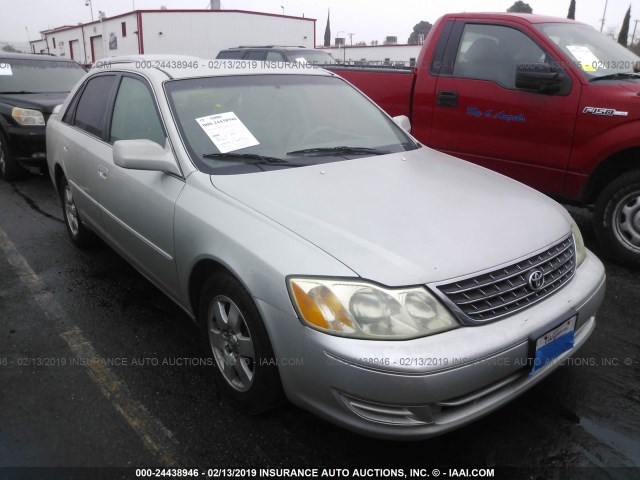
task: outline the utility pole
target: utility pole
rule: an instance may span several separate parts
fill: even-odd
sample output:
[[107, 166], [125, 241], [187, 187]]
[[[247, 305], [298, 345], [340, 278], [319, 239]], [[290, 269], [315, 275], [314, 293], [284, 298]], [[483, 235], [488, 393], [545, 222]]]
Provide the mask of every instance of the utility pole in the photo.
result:
[[634, 21], [635, 23], [633, 32], [632, 36], [631, 45], [632, 47], [634, 43], [637, 26], [637, 25], [640, 20], [636, 20]]
[[85, 6], [89, 6], [90, 7], [92, 23], [94, 20], [92, 4], [92, 0], [86, 0], [85, 2]]
[[608, 0], [606, 0], [603, 14], [603, 18], [601, 20], [601, 31], [600, 29], [601, 33], [603, 30], [606, 18], [606, 13], [608, 4]]
[[348, 33], [348, 34], [350, 37], [350, 45], [353, 46], [353, 40], [352, 42], [353, 36], [356, 34], [354, 33]]

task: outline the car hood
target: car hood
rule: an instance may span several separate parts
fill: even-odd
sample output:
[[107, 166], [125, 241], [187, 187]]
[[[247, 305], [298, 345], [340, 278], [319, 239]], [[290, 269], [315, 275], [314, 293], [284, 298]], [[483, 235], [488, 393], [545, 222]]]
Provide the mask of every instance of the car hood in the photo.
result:
[[54, 92], [52, 93], [17, 94], [0, 94], [0, 101], [18, 107], [36, 109], [41, 111], [44, 113], [52, 113], [54, 107], [63, 103], [68, 95], [68, 92]]
[[481, 271], [521, 258], [555, 242], [570, 232], [570, 221], [565, 210], [549, 198], [519, 183], [485, 169], [426, 148], [409, 152], [252, 174], [211, 176], [215, 187], [311, 242], [344, 264], [360, 276], [390, 286], [415, 285], [448, 279]]

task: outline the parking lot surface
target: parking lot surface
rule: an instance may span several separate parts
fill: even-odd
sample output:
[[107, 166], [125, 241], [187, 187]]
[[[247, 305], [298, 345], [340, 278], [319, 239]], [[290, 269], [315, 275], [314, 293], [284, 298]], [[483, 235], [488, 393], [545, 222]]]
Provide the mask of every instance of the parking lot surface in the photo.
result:
[[441, 437], [417, 443], [397, 443], [370, 439], [351, 434], [289, 404], [272, 413], [252, 418], [239, 412], [220, 394], [212, 379], [210, 363], [199, 346], [197, 330], [188, 316], [101, 241], [83, 252], [72, 246], [67, 238], [59, 202], [48, 178], [34, 176], [12, 183], [0, 182], [0, 478], [25, 478], [34, 472], [11, 469], [15, 467], [173, 467], [206, 469], [227, 468], [269, 468], [400, 469], [407, 477], [413, 467], [426, 474], [436, 468], [452, 477], [450, 468], [514, 469], [522, 478], [640, 478], [640, 294], [640, 274], [608, 261], [595, 242], [587, 211], [572, 209], [588, 245], [607, 263], [607, 291], [595, 332], [584, 348], [549, 378], [506, 407], [469, 426]]

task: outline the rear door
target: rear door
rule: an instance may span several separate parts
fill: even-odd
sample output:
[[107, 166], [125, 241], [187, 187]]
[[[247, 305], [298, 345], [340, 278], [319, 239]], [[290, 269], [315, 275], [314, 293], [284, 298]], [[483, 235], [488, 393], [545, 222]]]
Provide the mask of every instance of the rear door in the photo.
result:
[[515, 86], [516, 67], [520, 64], [559, 63], [534, 39], [515, 25], [500, 25], [472, 22], [456, 22], [446, 47], [445, 62], [436, 82], [429, 146], [495, 170], [548, 193], [558, 193], [562, 191], [571, 148], [579, 97], [579, 83], [572, 80], [567, 70], [567, 88], [559, 94], [541, 94], [518, 90]]
[[95, 230], [102, 230], [101, 216], [97, 189], [100, 159], [111, 154], [111, 146], [105, 141], [107, 124], [105, 115], [113, 98], [116, 86], [117, 76], [113, 74], [103, 74], [90, 78], [68, 108], [62, 120], [64, 132], [62, 136], [63, 161], [66, 177], [72, 189], [75, 203], [83, 220], [89, 222]]

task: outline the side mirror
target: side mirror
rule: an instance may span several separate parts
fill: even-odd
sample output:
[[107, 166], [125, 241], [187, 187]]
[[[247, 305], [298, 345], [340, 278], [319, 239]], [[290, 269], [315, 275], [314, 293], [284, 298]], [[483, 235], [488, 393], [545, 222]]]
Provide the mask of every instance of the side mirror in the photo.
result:
[[563, 71], [547, 63], [536, 63], [532, 64], [518, 64], [516, 72], [516, 88], [523, 90], [539, 93], [553, 94], [562, 93], [565, 82], [566, 76]]
[[173, 155], [167, 144], [164, 148], [155, 142], [145, 139], [134, 140], [122, 140], [114, 142], [113, 155], [114, 164], [126, 169], [143, 170], [165, 172], [171, 173], [177, 175], [181, 175]]
[[406, 131], [406, 132], [411, 133], [411, 124], [409, 118], [405, 115], [401, 115], [399, 116], [393, 117], [393, 121], [399, 126]]
[[52, 111], [52, 115], [58, 114], [62, 109], [63, 104], [59, 104], [54, 107]]

